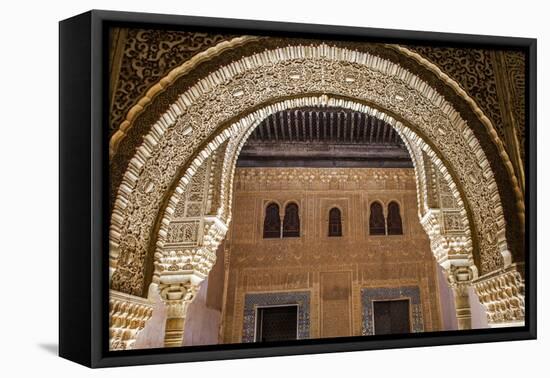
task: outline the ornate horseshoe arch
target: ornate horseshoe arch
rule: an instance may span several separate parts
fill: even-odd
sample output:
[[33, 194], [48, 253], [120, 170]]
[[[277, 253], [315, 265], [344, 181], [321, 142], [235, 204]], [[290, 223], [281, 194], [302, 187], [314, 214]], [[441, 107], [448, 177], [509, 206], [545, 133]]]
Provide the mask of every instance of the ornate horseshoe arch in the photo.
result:
[[[473, 132], [452, 105], [420, 78], [392, 62], [366, 53], [321, 44], [314, 46], [292, 46], [262, 52], [224, 66], [200, 81], [183, 94], [155, 124], [130, 162], [119, 189], [114, 205], [110, 234], [112, 289], [139, 296], [143, 293], [146, 280], [144, 267], [147, 254], [156, 237], [154, 233], [156, 219], [175, 182], [179, 182], [165, 209], [160, 224], [154, 257], [156, 262], [153, 283], [159, 286], [168, 305], [192, 299], [195, 285], [206, 276], [213, 263], [212, 250], [222, 240], [230, 220], [231, 181], [238, 152], [247, 135], [262, 118], [279, 107], [285, 109], [308, 105], [340, 106], [377, 114], [391, 124], [406, 142], [414, 162], [419, 196], [419, 216], [430, 237], [437, 259], [449, 270], [459, 272], [451, 279], [471, 281], [478, 273], [469, 269], [474, 266], [472, 255], [478, 256], [477, 269], [481, 276], [505, 270], [512, 262], [506, 239], [506, 227], [499, 192], [488, 160]], [[183, 250], [166, 249], [165, 241], [170, 237], [171, 216], [177, 211], [179, 201], [184, 193], [200, 193], [210, 198], [195, 229], [184, 226], [175, 235], [196, 235], [197, 245]], [[430, 207], [430, 197], [422, 197], [434, 180], [449, 191], [454, 199], [453, 208]], [[462, 235], [445, 235], [445, 215], [466, 230]], [[169, 313], [169, 318], [184, 318], [185, 310], [180, 306]], [[194, 182], [210, 183], [193, 192], [193, 177], [210, 177]], [[222, 164], [221, 177], [210, 171], [211, 164]], [[167, 337], [167, 345], [177, 345], [180, 334]], [[222, 126], [237, 120], [228, 127]], [[182, 177], [182, 167], [187, 167]]]

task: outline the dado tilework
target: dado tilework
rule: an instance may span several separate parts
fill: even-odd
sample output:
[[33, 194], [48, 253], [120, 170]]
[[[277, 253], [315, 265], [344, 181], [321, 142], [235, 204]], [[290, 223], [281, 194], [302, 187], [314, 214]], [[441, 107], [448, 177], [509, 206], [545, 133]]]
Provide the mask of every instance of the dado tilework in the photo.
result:
[[284, 305], [298, 305], [298, 339], [308, 339], [310, 336], [310, 292], [283, 292], [281, 293], [264, 293], [246, 294], [245, 298], [243, 327], [242, 336], [242, 342], [254, 342], [255, 338], [256, 322], [257, 308], [262, 307]]
[[389, 300], [408, 299], [411, 313], [411, 332], [424, 332], [424, 327], [423, 314], [419, 288], [414, 286], [407, 286], [403, 287], [390, 287], [368, 288], [363, 288], [361, 292], [363, 323], [362, 335], [374, 335], [374, 325], [373, 302], [381, 300]]

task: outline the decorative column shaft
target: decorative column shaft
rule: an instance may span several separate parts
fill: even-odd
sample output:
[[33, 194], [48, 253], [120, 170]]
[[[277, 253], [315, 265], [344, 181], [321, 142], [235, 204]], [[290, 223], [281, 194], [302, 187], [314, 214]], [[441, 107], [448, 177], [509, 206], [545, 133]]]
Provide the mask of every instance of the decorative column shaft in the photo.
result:
[[456, 315], [459, 330], [471, 329], [472, 325], [472, 318], [470, 305], [468, 287], [470, 286], [459, 284], [452, 287], [452, 289], [454, 296]]
[[448, 275], [449, 284], [452, 289], [454, 297], [456, 316], [459, 330], [472, 329], [472, 319], [469, 294], [469, 290], [474, 273], [471, 267], [467, 266], [457, 266], [451, 265]]
[[199, 286], [189, 283], [183, 284], [167, 285], [161, 289], [161, 295], [167, 307], [167, 313], [165, 333], [165, 347], [179, 347], [183, 345], [183, 341], [185, 320], [188, 308], [195, 296]]

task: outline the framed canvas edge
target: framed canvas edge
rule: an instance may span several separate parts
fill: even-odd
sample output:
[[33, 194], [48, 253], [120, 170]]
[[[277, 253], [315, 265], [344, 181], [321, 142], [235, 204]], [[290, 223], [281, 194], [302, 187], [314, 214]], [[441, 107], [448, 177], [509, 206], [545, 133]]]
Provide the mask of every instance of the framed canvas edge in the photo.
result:
[[[90, 317], [78, 327], [73, 329], [80, 340], [90, 340], [89, 348], [77, 356], [67, 352], [61, 335], [67, 326], [61, 322], [64, 310], [69, 318], [73, 310], [66, 305], [74, 299], [62, 300], [61, 294], [66, 288], [61, 286], [61, 277], [70, 267], [62, 257], [67, 255], [67, 251], [63, 251], [61, 225], [64, 221], [60, 218], [60, 356], [90, 367], [103, 367], [244, 358], [399, 348], [536, 339], [536, 133], [536, 38], [525, 38], [426, 32], [261, 21], [94, 10], [60, 22], [60, 42], [62, 25], [76, 18], [89, 18], [90, 55], [88, 61], [76, 62], [89, 66], [90, 77], [89, 100], [80, 95], [62, 99], [64, 73], [60, 71], [60, 153], [67, 141], [63, 139], [64, 122], [61, 116], [68, 106], [89, 101], [90, 110], [87, 128], [81, 129], [90, 139], [90, 189], [89, 198], [79, 194], [67, 196], [62, 205], [60, 192], [60, 216], [73, 201], [88, 203], [90, 210], [89, 249], [74, 251], [78, 256], [71, 258], [80, 260], [78, 276], [90, 281], [79, 282], [78, 287], [88, 287]], [[176, 28], [181, 27], [199, 27], [256, 32], [311, 34], [342, 38], [355, 37], [366, 38], [370, 41], [383, 40], [389, 43], [440, 43], [470, 46], [484, 46], [518, 48], [525, 49], [528, 59], [526, 111], [528, 115], [526, 145], [527, 160], [526, 165], [526, 207], [529, 211], [526, 226], [526, 265], [525, 270], [527, 286], [526, 299], [526, 326], [517, 328], [427, 333], [397, 337], [360, 339], [360, 337], [315, 340], [299, 345], [260, 346], [237, 344], [198, 349], [189, 347], [119, 352], [108, 352], [108, 281], [105, 273], [108, 268], [108, 173], [108, 154], [106, 121], [108, 96], [104, 95], [107, 80], [105, 47], [107, 27], [113, 24], [133, 24], [144, 27]], [[61, 175], [62, 162], [60, 157], [60, 190], [70, 184], [70, 178]], [[65, 55], [72, 55], [60, 49], [60, 64]], [[75, 159], [86, 158], [78, 155]]]

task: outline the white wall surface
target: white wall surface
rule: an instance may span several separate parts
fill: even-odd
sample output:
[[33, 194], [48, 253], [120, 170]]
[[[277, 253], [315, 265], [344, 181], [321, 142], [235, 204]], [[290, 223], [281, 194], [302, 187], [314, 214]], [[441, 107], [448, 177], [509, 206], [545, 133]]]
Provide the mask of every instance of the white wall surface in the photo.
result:
[[[124, 0], [35, 1], [7, 0], [1, 2], [0, 110], [0, 129], [1, 199], [0, 214], [2, 303], [0, 307], [0, 376], [7, 377], [192, 377], [298, 377], [304, 375], [311, 377], [357, 376], [490, 377], [544, 376], [549, 359], [548, 305], [547, 291], [550, 275], [541, 276], [540, 272], [549, 267], [546, 253], [550, 247], [548, 239], [539, 238], [539, 340], [532, 341], [301, 356], [94, 370], [87, 369], [57, 357], [58, 215], [58, 21], [93, 8], [282, 21], [304, 22], [433, 31], [534, 37], [539, 38], [538, 80], [539, 128], [539, 214], [550, 214], [550, 202], [541, 196], [548, 190], [550, 175], [546, 170], [550, 163], [550, 149], [546, 146], [550, 133], [547, 107], [550, 84], [548, 76], [550, 31], [546, 1], [494, 1], [465, 0], [446, 2], [440, 0], [426, 1], [395, 0], [387, 1], [309, 1], [287, 0], [260, 1], [220, 0], [168, 0], [164, 1]], [[540, 235], [550, 224], [549, 217], [539, 217]]]

